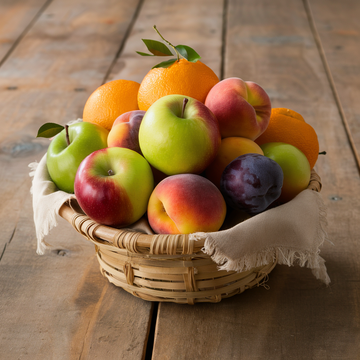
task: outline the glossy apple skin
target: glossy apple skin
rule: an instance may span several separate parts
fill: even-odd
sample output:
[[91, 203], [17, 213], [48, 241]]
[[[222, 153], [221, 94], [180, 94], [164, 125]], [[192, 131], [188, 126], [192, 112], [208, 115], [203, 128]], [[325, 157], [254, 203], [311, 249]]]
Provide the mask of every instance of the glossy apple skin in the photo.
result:
[[221, 191], [227, 204], [233, 208], [241, 210], [253, 215], [261, 212], [265, 210], [280, 196], [283, 183], [283, 173], [279, 164], [273, 160], [261, 154], [250, 153], [239, 156], [227, 165], [222, 175], [220, 185]]
[[205, 176], [211, 181], [220, 189], [220, 182], [221, 176], [224, 170], [229, 163], [233, 160], [239, 156], [249, 153], [255, 153], [263, 155], [263, 152], [259, 145], [258, 145], [253, 141], [247, 138], [239, 137], [230, 137], [222, 139], [220, 147], [216, 156], [212, 163], [208, 167], [205, 171]]
[[244, 81], [239, 78], [234, 77], [224, 79], [215, 85], [209, 92], [205, 101], [205, 105], [214, 113], [218, 120], [222, 138], [236, 136], [248, 138], [254, 140], [264, 132], [269, 122], [271, 111], [271, 101], [265, 90], [259, 84], [249, 81]]
[[98, 125], [85, 122], [80, 122], [69, 125], [69, 132], [70, 144], [68, 147], [66, 140], [65, 129], [60, 132], [51, 142], [48, 148], [47, 155], [47, 167], [51, 178], [57, 187], [61, 190], [70, 193], [74, 193], [74, 183], [77, 170], [83, 159], [91, 153], [97, 150], [102, 149], [107, 147], [108, 130]]
[[284, 174], [284, 178], [282, 190], [280, 197], [276, 202], [278, 204], [285, 203], [291, 200], [308, 186], [311, 174], [310, 164], [305, 155], [299, 149], [292, 145], [280, 142], [272, 142], [260, 146], [264, 153], [264, 155], [276, 161], [281, 167]]
[[[149, 198], [154, 187], [154, 182], [152, 172], [149, 164], [141, 155], [134, 151], [126, 148], [113, 147], [99, 150], [86, 157], [80, 165], [75, 178], [75, 194], [78, 202], [83, 211], [92, 219], [101, 224], [116, 227], [122, 227], [127, 226], [135, 222], [145, 214]], [[112, 169], [113, 175], [109, 175], [108, 171]]]
[[149, 200], [147, 216], [151, 227], [156, 233], [165, 234], [187, 234], [202, 231], [207, 232], [218, 231], [223, 223], [226, 215], [226, 204], [224, 199], [218, 188], [208, 180], [200, 175], [192, 174], [180, 174], [167, 177], [156, 186]]
[[[218, 122], [216, 118], [210, 110], [201, 102], [192, 98], [181, 95], [169, 95], [161, 98], [151, 105], [147, 111], [141, 123], [139, 133], [139, 140], [141, 151], [150, 164], [168, 176], [183, 173], [191, 173], [200, 174], [211, 163], [215, 156], [220, 145], [221, 139]], [[182, 112], [184, 98], [188, 98], [183, 117]]]
[[109, 133], [107, 143], [109, 147], [121, 147], [128, 148], [137, 152], [141, 154], [139, 143], [139, 139], [138, 135], [141, 122], [144, 115], [146, 111], [138, 110], [133, 110], [125, 113], [121, 115], [115, 120]]

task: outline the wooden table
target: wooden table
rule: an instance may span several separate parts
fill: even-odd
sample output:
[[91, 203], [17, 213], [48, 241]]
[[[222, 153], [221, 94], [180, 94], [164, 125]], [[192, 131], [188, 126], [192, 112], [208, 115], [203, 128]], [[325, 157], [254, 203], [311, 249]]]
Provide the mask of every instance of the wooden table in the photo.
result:
[[[168, 0], [1, 0], [0, 5], [0, 220], [0, 359], [191, 359], [297, 359], [360, 359], [360, 186], [359, 167], [360, 131], [360, 2], [356, 0], [184, 0], [180, 1]], [[43, 256], [37, 256], [28, 164], [40, 160], [48, 145], [48, 140], [34, 138], [40, 125], [49, 121], [62, 123], [81, 117], [86, 98], [103, 82], [120, 78], [140, 81], [154, 63], [154, 58], [141, 58], [134, 51], [145, 51], [141, 38], [158, 38], [152, 28], [154, 23], [171, 42], [186, 44], [196, 49], [208, 65], [222, 78], [234, 76], [259, 83], [269, 94], [273, 107], [287, 107], [300, 112], [318, 133], [321, 151], [327, 151], [327, 156], [320, 156], [316, 168], [323, 181], [322, 195], [327, 207], [329, 241], [321, 249], [332, 283], [327, 287], [314, 278], [308, 268], [277, 266], [270, 275], [268, 291], [263, 287], [253, 289], [216, 304], [197, 304], [193, 306], [143, 301], [110, 284], [101, 276], [92, 243], [85, 241], [63, 218], [46, 239], [54, 248]]]

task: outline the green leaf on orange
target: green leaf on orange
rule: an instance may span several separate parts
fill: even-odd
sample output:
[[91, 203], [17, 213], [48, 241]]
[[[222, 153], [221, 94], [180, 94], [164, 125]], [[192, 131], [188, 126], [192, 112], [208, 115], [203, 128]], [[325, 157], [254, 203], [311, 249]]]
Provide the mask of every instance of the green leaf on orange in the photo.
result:
[[195, 62], [202, 58], [201, 57], [195, 50], [188, 46], [184, 45], [177, 45], [175, 48], [181, 55], [189, 61], [191, 62]]
[[64, 126], [54, 123], [46, 123], [40, 127], [38, 131], [37, 137], [49, 138], [53, 137], [59, 133], [64, 129]]
[[171, 56], [173, 55], [169, 48], [163, 43], [159, 41], [147, 39], [142, 39], [142, 40], [145, 44], [148, 50], [155, 56]]
[[171, 65], [177, 61], [177, 59], [173, 58], [175, 59], [171, 59], [160, 63], [152, 67], [152, 69], [157, 68], [167, 68], [171, 66]]

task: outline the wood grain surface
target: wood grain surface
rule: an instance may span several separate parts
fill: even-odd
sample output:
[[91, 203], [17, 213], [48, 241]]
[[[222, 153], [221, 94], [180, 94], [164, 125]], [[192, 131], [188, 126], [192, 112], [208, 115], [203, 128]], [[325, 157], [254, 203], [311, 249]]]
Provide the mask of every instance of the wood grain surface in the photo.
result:
[[337, 1], [328, 2], [319, 0], [313, 0], [308, 5], [316, 33], [318, 37], [320, 49], [323, 52], [325, 60], [325, 66], [328, 73], [329, 81], [335, 97], [344, 126], [348, 131], [348, 137], [360, 170], [360, 104], [358, 100], [360, 97], [360, 63], [359, 58], [360, 36], [360, 22], [356, 20], [360, 15], [360, 2], [355, 0]]
[[[213, 359], [356, 359], [360, 353], [359, 308], [360, 295], [358, 286], [360, 267], [358, 259], [360, 226], [356, 219], [359, 214], [360, 186], [358, 170], [348, 140], [309, 21], [307, 10], [302, 1], [269, 1], [248, 2], [228, 1], [224, 78], [234, 76], [260, 83], [270, 95], [274, 107], [286, 107], [300, 112], [318, 132], [321, 150], [326, 150], [327, 156], [320, 156], [316, 168], [322, 178], [323, 186], [322, 195], [326, 204], [329, 224], [328, 235], [333, 244], [327, 242], [322, 249], [332, 283], [328, 289], [319, 283], [307, 269], [278, 266], [269, 276], [269, 290], [262, 288], [249, 291], [218, 305], [197, 305], [193, 308], [164, 303], [160, 303], [155, 338], [154, 359], [186, 359], [193, 358]], [[176, 336], [182, 339], [176, 343], [171, 342]]]
[[11, 53], [17, 46], [22, 39], [37, 20], [38, 16], [42, 14], [42, 13], [52, 0], [31, 0], [27, 1], [19, 0], [4, 0], [0, 2], [0, 64], [4, 63]]
[[[18, 44], [0, 68], [0, 116], [2, 128], [0, 135], [0, 164], [1, 172], [0, 199], [1, 234], [0, 289], [1, 332], [0, 346], [2, 359], [86, 359], [90, 358], [129, 359], [142, 359], [145, 354], [152, 308], [152, 304], [139, 301], [120, 289], [109, 285], [100, 274], [94, 247], [80, 236], [62, 220], [47, 239], [54, 249], [43, 256], [36, 255], [36, 242], [30, 193], [29, 162], [40, 160], [48, 145], [48, 140], [35, 140], [38, 127], [48, 121], [64, 123], [82, 116], [82, 110], [88, 96], [103, 82], [112, 63], [125, 39], [139, 5], [137, 1], [52, 1]], [[10, 7], [4, 17], [12, 15]], [[17, 4], [25, 7], [26, 1]]]
[[[193, 0], [151, 0], [122, 1], [108, 0], [6, 0], [0, 2], [0, 218], [0, 359], [81, 359], [226, 360], [230, 359], [253, 360], [273, 359], [358, 360], [360, 352], [360, 291], [359, 284], [360, 182], [358, 156], [360, 147], [359, 107], [360, 81], [359, 2], [355, 0]], [[329, 240], [321, 249], [331, 280], [329, 288], [317, 281], [308, 268], [277, 266], [270, 275], [267, 284], [214, 304], [179, 305], [143, 301], [110, 284], [100, 273], [93, 245], [74, 231], [65, 220], [59, 218], [59, 224], [46, 239], [53, 247], [43, 256], [37, 256], [28, 164], [41, 159], [47, 148], [48, 140], [35, 139], [38, 128], [47, 121], [62, 123], [81, 117], [83, 107], [89, 95], [104, 82], [120, 78], [140, 81], [154, 63], [154, 58], [141, 58], [135, 51], [145, 51], [142, 38], [157, 39], [153, 24], [170, 42], [186, 44], [196, 49], [208, 65], [222, 78], [234, 76], [259, 83], [269, 94], [273, 107], [286, 107], [299, 112], [317, 131], [322, 152], [315, 168], [323, 183], [322, 194], [327, 210]]]

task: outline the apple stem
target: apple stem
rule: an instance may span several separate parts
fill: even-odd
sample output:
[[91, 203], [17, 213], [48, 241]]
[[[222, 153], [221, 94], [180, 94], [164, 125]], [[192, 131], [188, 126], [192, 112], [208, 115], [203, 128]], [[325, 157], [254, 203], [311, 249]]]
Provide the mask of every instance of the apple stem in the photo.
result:
[[319, 155], [326, 155], [326, 151], [321, 151], [323, 152], [319, 152]]
[[108, 171], [108, 175], [111, 176], [115, 175], [114, 174], [113, 170], [109, 169]]
[[182, 112], [181, 116], [183, 119], [184, 116], [185, 108], [188, 101], [188, 98], [184, 98], [183, 103]]
[[69, 125], [65, 125], [65, 129], [66, 137], [67, 146], [71, 145], [70, 144], [69, 132], [68, 128], [69, 130]]

